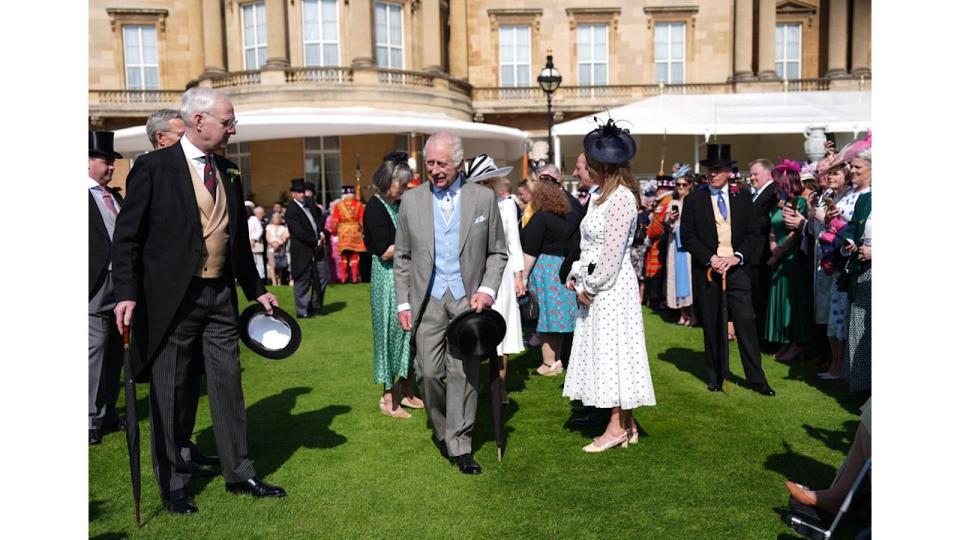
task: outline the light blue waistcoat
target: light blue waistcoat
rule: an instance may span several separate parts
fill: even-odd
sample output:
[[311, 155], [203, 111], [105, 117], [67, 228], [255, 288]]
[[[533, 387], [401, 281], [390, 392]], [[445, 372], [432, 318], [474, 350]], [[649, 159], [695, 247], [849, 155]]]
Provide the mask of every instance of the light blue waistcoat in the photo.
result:
[[438, 198], [431, 192], [433, 204], [435, 261], [433, 274], [431, 278], [431, 296], [440, 300], [448, 289], [455, 299], [465, 298], [466, 294], [461, 273], [459, 258], [461, 196], [455, 198], [454, 210], [449, 224], [444, 222]]

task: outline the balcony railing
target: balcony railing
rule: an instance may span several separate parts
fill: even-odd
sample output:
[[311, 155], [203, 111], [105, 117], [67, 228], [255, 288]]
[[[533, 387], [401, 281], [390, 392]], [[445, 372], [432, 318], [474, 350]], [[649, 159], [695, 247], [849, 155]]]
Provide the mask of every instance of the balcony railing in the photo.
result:
[[161, 105], [165, 104], [178, 103], [181, 97], [182, 91], [176, 90], [90, 90], [90, 103], [104, 105], [138, 105], [142, 104]]
[[260, 84], [261, 80], [261, 72], [258, 70], [249, 70], [247, 71], [230, 72], [221, 75], [217, 75], [210, 77], [211, 86], [214, 88], [220, 88], [246, 86]]
[[347, 67], [338, 67], [329, 66], [325, 67], [302, 67], [285, 69], [285, 82], [289, 84], [298, 83], [327, 83], [331, 84], [350, 83], [353, 81], [353, 73], [351, 68]]
[[378, 80], [382, 83], [394, 85], [424, 87], [430, 87], [434, 86], [434, 80], [439, 74], [431, 72], [412, 71], [382, 68], [378, 70]]

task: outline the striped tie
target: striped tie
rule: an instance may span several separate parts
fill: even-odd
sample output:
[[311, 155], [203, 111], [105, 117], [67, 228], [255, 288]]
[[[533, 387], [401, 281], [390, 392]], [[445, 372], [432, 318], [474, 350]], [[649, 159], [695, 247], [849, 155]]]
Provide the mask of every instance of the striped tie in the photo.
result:
[[205, 155], [204, 178], [204, 184], [210, 193], [215, 202], [217, 193], [216, 184], [216, 173], [214, 168], [212, 155]]
[[99, 186], [105, 205], [110, 212], [116, 217], [118, 213], [112, 197], [108, 191], [105, 186]]

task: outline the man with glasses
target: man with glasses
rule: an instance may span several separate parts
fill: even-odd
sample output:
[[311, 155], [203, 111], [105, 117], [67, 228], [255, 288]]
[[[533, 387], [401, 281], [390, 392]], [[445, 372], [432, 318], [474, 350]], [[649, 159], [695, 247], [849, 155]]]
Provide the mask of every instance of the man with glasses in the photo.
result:
[[118, 217], [114, 239], [114, 269], [117, 303], [114, 311], [118, 331], [133, 323], [139, 351], [134, 360], [133, 376], [140, 380], [149, 377], [153, 467], [168, 512], [184, 515], [198, 512], [185, 488], [191, 474], [181, 453], [180, 415], [184, 409], [184, 389], [196, 383], [194, 344], [201, 342], [213, 426], [227, 491], [263, 497], [284, 497], [284, 489], [258, 480], [247, 450], [246, 419], [240, 375], [238, 305], [235, 286], [236, 280], [249, 300], [257, 300], [268, 314], [278, 302], [259, 279], [244, 226], [244, 197], [236, 165], [213, 152], [237, 132], [232, 102], [217, 89], [195, 87], [184, 93], [180, 107], [187, 131], [177, 144], [140, 156], [129, 175], [124, 211]]
[[708, 157], [699, 163], [708, 169], [709, 189], [694, 191], [685, 198], [680, 231], [682, 243], [692, 256], [695, 297], [703, 329], [709, 392], [722, 391], [724, 381], [730, 379], [726, 322], [727, 313], [735, 326], [737, 341], [748, 385], [763, 396], [776, 395], [768, 384], [760, 362], [759, 340], [751, 298], [750, 274], [745, 267], [761, 242], [758, 223], [749, 194], [741, 194], [735, 186], [728, 186], [735, 161], [730, 158], [730, 144], [708, 144]]

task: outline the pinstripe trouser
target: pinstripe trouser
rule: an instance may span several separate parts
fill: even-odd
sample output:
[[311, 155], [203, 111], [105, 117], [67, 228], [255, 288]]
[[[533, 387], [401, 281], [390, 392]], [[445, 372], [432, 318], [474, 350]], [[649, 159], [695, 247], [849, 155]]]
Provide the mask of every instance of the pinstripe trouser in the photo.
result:
[[186, 486], [190, 476], [182, 472], [186, 466], [181, 453], [185, 440], [182, 409], [186, 406], [184, 400], [198, 377], [197, 371], [191, 364], [199, 359], [193, 352], [195, 341], [200, 340], [206, 370], [208, 397], [222, 473], [226, 482], [241, 482], [256, 475], [248, 456], [246, 433], [246, 419], [240, 375], [238, 339], [239, 335], [238, 318], [232, 303], [232, 282], [227, 279], [206, 279], [194, 278], [175, 316], [175, 326], [151, 367], [150, 388], [151, 425], [152, 433], [151, 442], [154, 470], [163, 496]]

